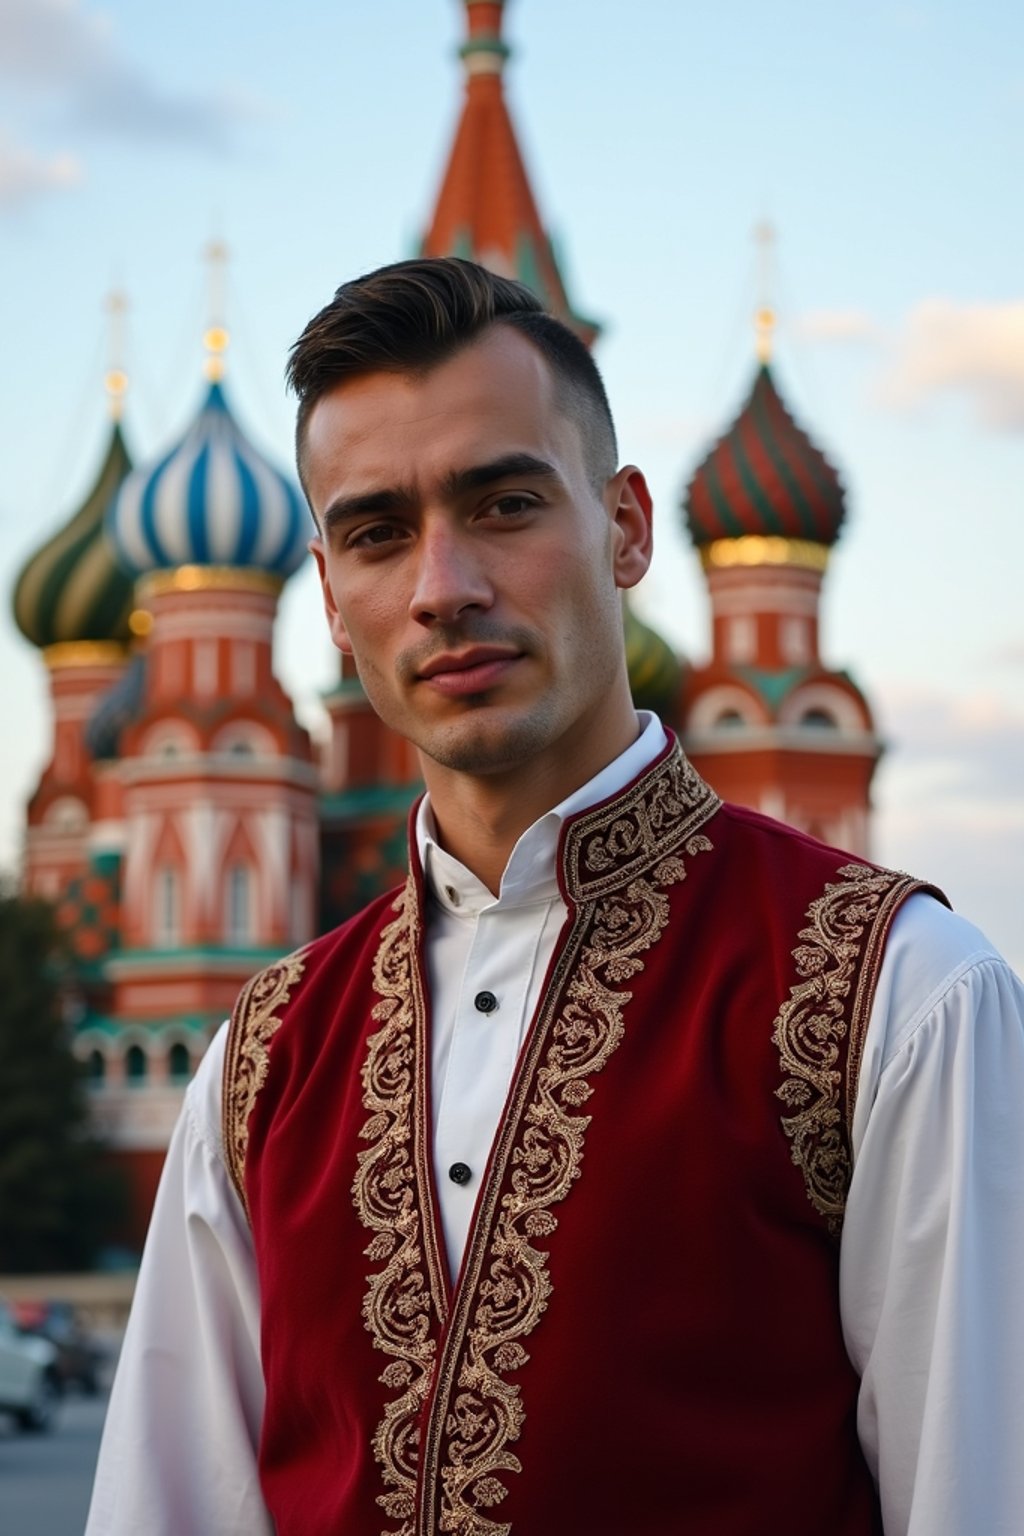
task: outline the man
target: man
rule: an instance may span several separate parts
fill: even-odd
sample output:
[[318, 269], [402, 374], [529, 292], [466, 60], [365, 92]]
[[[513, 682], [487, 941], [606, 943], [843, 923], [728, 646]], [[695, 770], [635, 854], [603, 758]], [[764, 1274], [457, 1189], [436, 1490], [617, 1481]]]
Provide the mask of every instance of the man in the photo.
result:
[[293, 350], [299, 466], [318, 528], [313, 543], [332, 638], [355, 662], [374, 708], [419, 747], [428, 794], [413, 815], [409, 884], [251, 982], [192, 1084], [163, 1179], [101, 1455], [89, 1536], [277, 1531], [279, 1536], [459, 1533], [757, 1536], [1006, 1536], [1024, 1529], [1024, 1113], [1024, 994], [987, 942], [911, 879], [874, 869], [743, 809], [722, 806], [650, 715], [637, 719], [627, 685], [618, 594], [641, 580], [651, 555], [651, 501], [639, 470], [618, 464], [605, 393], [588, 353], [519, 286], [455, 260], [404, 262], [342, 287]]

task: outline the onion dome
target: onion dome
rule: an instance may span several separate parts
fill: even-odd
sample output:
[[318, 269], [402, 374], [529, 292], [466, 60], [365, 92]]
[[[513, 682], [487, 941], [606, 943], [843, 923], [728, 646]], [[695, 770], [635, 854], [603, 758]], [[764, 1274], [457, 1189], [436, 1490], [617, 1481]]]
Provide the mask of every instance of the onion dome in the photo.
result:
[[132, 466], [119, 424], [115, 421], [99, 473], [83, 503], [66, 524], [27, 561], [16, 582], [13, 600], [15, 623], [30, 642], [39, 647], [76, 642], [127, 642], [132, 605], [132, 582], [120, 568], [104, 533], [104, 514]]
[[721, 437], [694, 473], [685, 494], [684, 509], [691, 538], [698, 547], [719, 540], [749, 536], [778, 537], [830, 546], [836, 541], [845, 515], [844, 492], [836, 470], [793, 419], [779, 395], [767, 361], [758, 368], [750, 395], [728, 432]]
[[683, 664], [662, 636], [637, 617], [629, 603], [624, 598], [623, 607], [627, 669], [633, 700], [637, 707], [653, 710], [670, 724], [677, 712], [682, 680]]
[[126, 480], [107, 516], [107, 531], [124, 566], [134, 574], [189, 565], [256, 568], [286, 579], [301, 563], [310, 531], [305, 503], [297, 487], [262, 457], [244, 436], [230, 411], [221, 382], [214, 378], [199, 413], [182, 440], [154, 464], [135, 470]]
[[140, 717], [145, 697], [146, 659], [143, 653], [134, 655], [118, 680], [101, 696], [85, 726], [84, 741], [90, 753], [96, 761], [114, 759], [118, 756], [120, 738], [124, 730]]

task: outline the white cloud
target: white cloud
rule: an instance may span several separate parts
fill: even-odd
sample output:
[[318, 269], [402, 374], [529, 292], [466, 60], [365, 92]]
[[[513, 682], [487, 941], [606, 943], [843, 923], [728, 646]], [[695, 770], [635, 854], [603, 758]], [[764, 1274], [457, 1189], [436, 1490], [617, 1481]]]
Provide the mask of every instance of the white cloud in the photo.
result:
[[253, 115], [253, 106], [226, 90], [220, 93], [178, 92], [167, 90], [140, 70], [123, 52], [106, 17], [86, 9], [80, 0], [2, 0], [0, 7], [0, 72], [17, 94], [54, 105], [64, 127], [154, 142], [187, 143], [216, 152], [228, 148], [231, 128], [242, 118]]
[[82, 180], [81, 166], [75, 158], [66, 154], [43, 158], [30, 149], [0, 135], [0, 208], [10, 208], [22, 205], [39, 195], [71, 186]]
[[1011, 642], [997, 649], [991, 658], [997, 666], [1012, 668], [1024, 668], [1024, 638], [1019, 641]]
[[989, 692], [959, 699], [919, 690], [888, 690], [884, 698], [884, 732], [891, 747], [881, 766], [876, 836], [878, 858], [940, 884], [963, 914], [983, 928], [1017, 969], [1024, 971], [1024, 907], [1020, 895], [1020, 870], [1024, 862], [1024, 710]]
[[932, 298], [923, 301], [911, 311], [895, 344], [894, 358], [882, 382], [883, 400], [899, 408], [913, 408], [938, 395], [957, 393], [971, 401], [982, 423], [997, 430], [1024, 432], [1024, 300], [992, 304], [957, 305], [948, 300]]
[[86, 13], [75, 0], [4, 0], [0, 13], [0, 67], [15, 81], [24, 86], [62, 86], [108, 68], [115, 58], [109, 22], [104, 18]]
[[878, 341], [882, 334], [880, 328], [867, 312], [855, 309], [824, 309], [808, 312], [796, 318], [795, 329], [799, 335], [809, 340], [831, 342], [849, 342]]
[[963, 698], [918, 690], [883, 690], [883, 732], [892, 744], [894, 756], [900, 766], [911, 765], [917, 774], [924, 770], [946, 801], [974, 799], [990, 813], [1000, 805], [1024, 825], [1024, 710], [1011, 708], [999, 693], [979, 691]]

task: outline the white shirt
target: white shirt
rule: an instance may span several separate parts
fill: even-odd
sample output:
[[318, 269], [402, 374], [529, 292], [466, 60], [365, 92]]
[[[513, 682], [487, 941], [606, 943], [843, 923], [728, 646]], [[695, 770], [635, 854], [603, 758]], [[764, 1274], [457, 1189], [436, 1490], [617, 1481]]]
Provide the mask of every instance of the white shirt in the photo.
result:
[[[1024, 1529], [1024, 988], [977, 930], [926, 896], [914, 895], [901, 907], [890, 933], [867, 1032], [853, 1134], [854, 1168], [841, 1244], [839, 1305], [848, 1350], [861, 1379], [857, 1431], [880, 1490], [886, 1536], [1020, 1536]], [[224, 1165], [219, 1094], [226, 1032], [220, 1031], [192, 1083], [169, 1151], [107, 1418], [87, 1536], [273, 1536], [258, 1484], [256, 1456], [265, 1395], [259, 1351], [259, 1302], [251, 1235]], [[658, 754], [663, 740], [660, 723], [647, 716], [641, 736], [623, 756], [522, 834], [509, 860], [497, 898], [438, 845], [426, 801], [415, 829], [429, 891], [427, 953], [432, 1009], [435, 1183], [452, 1271], [458, 1270], [472, 1208], [514, 1067], [565, 914], [554, 873], [561, 821], [624, 787]], [[473, 1177], [463, 1186], [447, 1177], [452, 1162], [467, 1163]], [[488, 991], [498, 1007], [476, 1005]]]

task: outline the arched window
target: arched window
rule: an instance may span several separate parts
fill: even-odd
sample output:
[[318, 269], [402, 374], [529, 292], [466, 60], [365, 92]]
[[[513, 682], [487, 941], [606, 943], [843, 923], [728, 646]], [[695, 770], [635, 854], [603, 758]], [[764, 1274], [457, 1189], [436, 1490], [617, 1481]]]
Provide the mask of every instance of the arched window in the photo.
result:
[[735, 665], [749, 664], [755, 660], [757, 652], [757, 627], [753, 615], [737, 615], [728, 622], [726, 651], [728, 660]]
[[181, 886], [180, 873], [175, 867], [168, 865], [159, 868], [156, 873], [154, 938], [155, 947], [163, 949], [176, 947], [180, 941], [181, 921]]
[[145, 1083], [148, 1073], [148, 1064], [145, 1051], [137, 1044], [132, 1044], [125, 1053], [125, 1077], [129, 1086], [138, 1086]]
[[102, 1052], [98, 1049], [93, 1049], [86, 1059], [86, 1073], [88, 1084], [92, 1086], [102, 1086], [106, 1078], [106, 1060]]
[[804, 712], [800, 721], [801, 725], [817, 729], [824, 729], [833, 730], [837, 729], [837, 721], [831, 713], [821, 708], [815, 707]]
[[791, 665], [806, 665], [811, 659], [811, 630], [809, 621], [803, 616], [787, 616], [781, 621], [780, 638], [780, 646], [784, 660]]
[[73, 797], [65, 796], [53, 802], [44, 816], [44, 821], [48, 827], [62, 834], [76, 833], [84, 830], [88, 822], [88, 813], [84, 804]]
[[226, 906], [226, 940], [230, 945], [244, 946], [252, 943], [252, 879], [249, 867], [243, 864], [232, 864], [227, 871]]
[[168, 1068], [170, 1080], [176, 1083], [187, 1082], [191, 1075], [191, 1063], [190, 1054], [187, 1046], [181, 1042], [175, 1042], [170, 1048], [168, 1055]]

